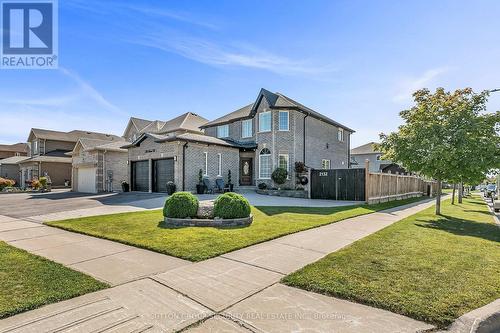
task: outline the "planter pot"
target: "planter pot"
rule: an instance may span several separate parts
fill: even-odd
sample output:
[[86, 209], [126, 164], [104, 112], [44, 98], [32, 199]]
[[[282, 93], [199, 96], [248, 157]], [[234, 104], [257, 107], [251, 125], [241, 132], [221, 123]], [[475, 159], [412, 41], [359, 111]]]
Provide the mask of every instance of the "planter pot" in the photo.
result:
[[229, 191], [232, 192], [233, 192], [234, 186], [234, 184], [228, 184]]
[[196, 187], [197, 194], [204, 194], [205, 192], [205, 186], [202, 184], [197, 184]]
[[169, 195], [171, 195], [176, 192], [176, 185], [172, 183], [168, 183], [170, 184], [167, 184], [166, 188], [168, 196]]
[[122, 188], [122, 191], [125, 192], [129, 192], [129, 184], [127, 183], [123, 183], [121, 184]]

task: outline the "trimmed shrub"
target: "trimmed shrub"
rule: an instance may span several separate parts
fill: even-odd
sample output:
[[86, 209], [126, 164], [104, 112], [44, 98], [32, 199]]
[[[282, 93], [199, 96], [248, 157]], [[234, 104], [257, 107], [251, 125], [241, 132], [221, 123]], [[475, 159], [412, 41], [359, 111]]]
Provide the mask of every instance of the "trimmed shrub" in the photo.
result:
[[47, 178], [45, 177], [40, 177], [39, 180], [39, 182], [42, 188], [45, 188], [47, 184]]
[[260, 190], [264, 190], [267, 189], [267, 184], [265, 183], [260, 183], [259, 182], [258, 187]]
[[214, 216], [225, 219], [232, 219], [249, 217], [251, 210], [250, 204], [246, 198], [236, 193], [229, 192], [219, 196], [215, 201], [214, 206]]
[[176, 192], [166, 199], [164, 207], [163, 212], [164, 217], [179, 218], [185, 218], [189, 217], [191, 218], [196, 217], [197, 212], [199, 204], [198, 198], [189, 192]]
[[286, 169], [282, 168], [276, 168], [272, 174], [271, 177], [274, 182], [279, 185], [283, 184], [286, 182], [288, 175], [288, 173]]
[[8, 179], [0, 177], [0, 190], [7, 187], [11, 187], [15, 185], [15, 181], [13, 180]]

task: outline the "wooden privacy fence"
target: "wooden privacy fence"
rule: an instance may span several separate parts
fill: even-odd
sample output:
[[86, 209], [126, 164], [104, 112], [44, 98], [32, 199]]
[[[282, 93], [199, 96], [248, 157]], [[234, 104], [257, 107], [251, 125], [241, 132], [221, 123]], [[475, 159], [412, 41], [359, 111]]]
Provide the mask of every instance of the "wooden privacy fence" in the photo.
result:
[[402, 199], [424, 195], [429, 195], [431, 191], [429, 186], [431, 186], [431, 182], [426, 181], [417, 176], [412, 176], [395, 174], [381, 173], [376, 173], [368, 172], [366, 179], [366, 190], [367, 196], [366, 201], [369, 203], [375, 203]]
[[368, 203], [376, 203], [402, 199], [425, 195], [432, 195], [434, 188], [434, 182], [427, 181], [417, 176], [385, 173], [369, 172], [369, 163], [367, 162], [364, 169], [353, 169], [309, 170], [309, 179], [310, 179], [308, 191], [312, 199], [348, 200], [357, 201], [364, 201]]

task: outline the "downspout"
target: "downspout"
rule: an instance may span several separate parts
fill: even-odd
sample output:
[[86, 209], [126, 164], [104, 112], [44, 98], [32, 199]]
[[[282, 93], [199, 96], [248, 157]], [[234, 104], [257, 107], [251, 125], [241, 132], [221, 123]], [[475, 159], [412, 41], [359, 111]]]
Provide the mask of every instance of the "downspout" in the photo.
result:
[[[103, 157], [103, 190], [104, 192], [108, 192], [107, 186], [106, 168], [106, 156], [107, 150], [104, 150]], [[112, 185], [111, 187], [109, 192], [112, 192]]]
[[183, 167], [182, 168], [183, 171], [182, 172], [182, 190], [185, 191], [185, 176], [186, 164], [185, 162], [186, 150], [188, 143], [189, 142], [185, 142], [183, 145], [182, 163]]
[[351, 158], [350, 147], [350, 138], [351, 134], [352, 133], [348, 132], [348, 145], [347, 149], [348, 153], [347, 158], [348, 156], [347, 162], [347, 166], [349, 170], [351, 167], [351, 163], [350, 156]]
[[308, 114], [307, 113], [303, 119], [303, 162], [305, 166], [306, 164], [306, 118], [310, 115]]

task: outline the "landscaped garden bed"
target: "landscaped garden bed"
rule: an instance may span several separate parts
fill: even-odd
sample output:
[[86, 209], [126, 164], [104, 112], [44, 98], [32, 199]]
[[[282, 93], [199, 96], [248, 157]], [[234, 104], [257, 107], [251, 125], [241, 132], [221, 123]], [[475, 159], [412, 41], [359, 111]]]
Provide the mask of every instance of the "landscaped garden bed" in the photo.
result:
[[398, 222], [318, 261], [284, 278], [283, 282], [288, 285], [379, 307], [443, 327], [447, 326], [455, 319], [465, 313], [489, 303], [500, 297], [500, 232], [486, 206], [479, 198], [465, 199], [462, 204], [452, 205], [449, 200], [443, 201], [442, 216], [435, 215], [433, 207]]
[[39, 307], [43, 305], [68, 299], [108, 287], [108, 285], [82, 273], [78, 272], [59, 264], [8, 245], [0, 241], [0, 318], [2, 318]]
[[419, 197], [411, 199], [372, 205], [344, 206], [323, 208], [311, 207], [252, 207], [253, 223], [247, 227], [204, 228], [188, 227], [179, 228], [165, 225], [164, 218], [162, 210], [134, 212], [82, 218], [51, 222], [46, 224], [56, 227], [112, 240], [193, 261], [199, 261], [214, 257], [235, 250], [282, 236], [304, 230], [335, 222], [348, 218], [371, 213], [421, 200]]
[[236, 193], [226, 193], [220, 196], [214, 201], [208, 201], [201, 205], [196, 197], [190, 193], [186, 192], [178, 192], [167, 198], [163, 212], [165, 224], [168, 226], [174, 226], [179, 227], [183, 226], [198, 227], [213, 227], [246, 226], [250, 225], [254, 219], [251, 213], [251, 208], [246, 198]]

